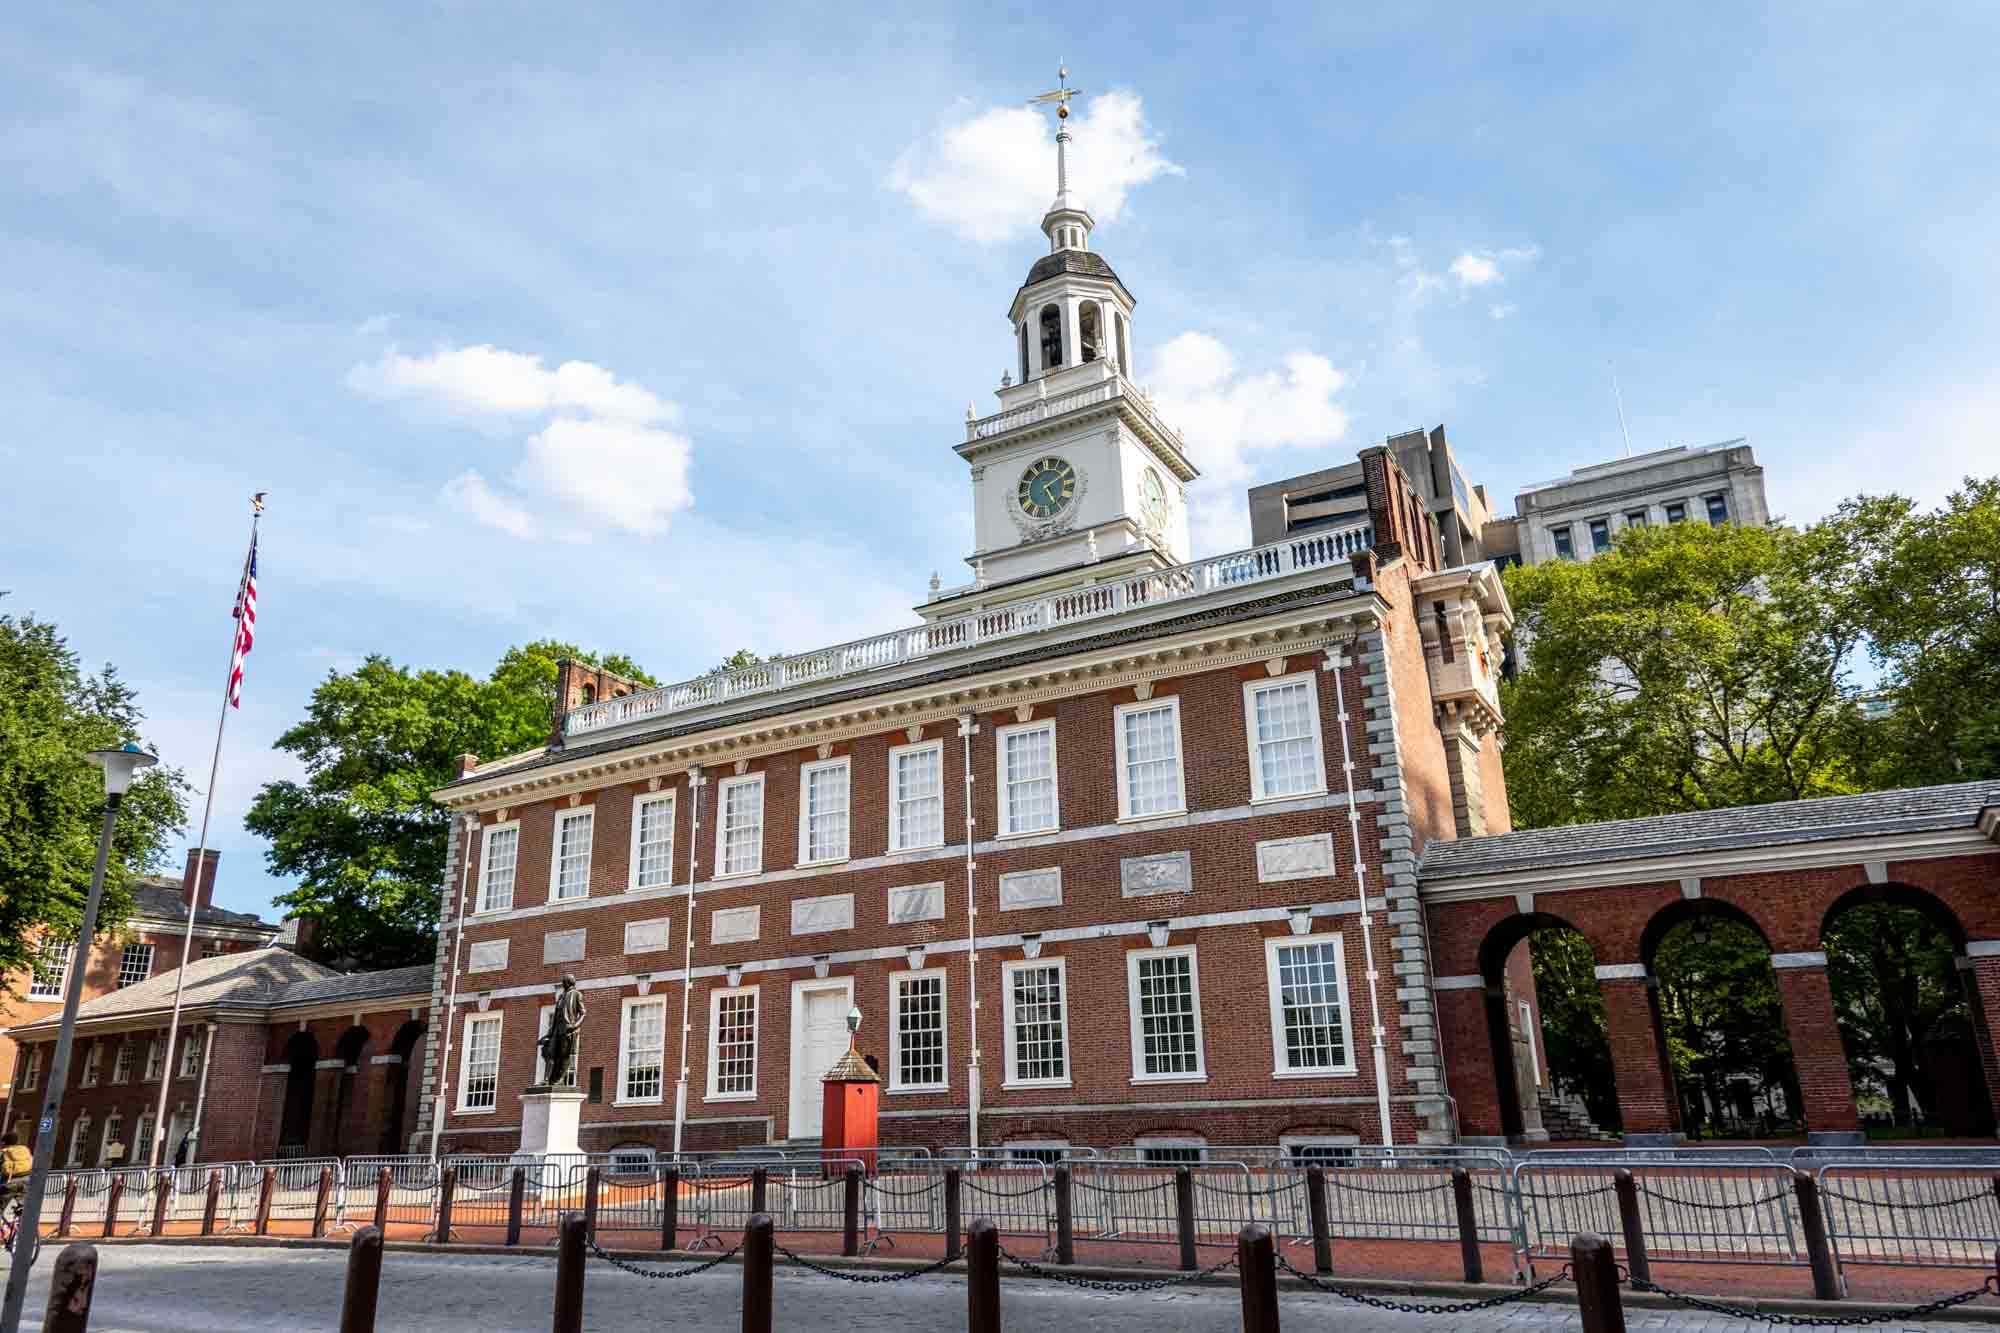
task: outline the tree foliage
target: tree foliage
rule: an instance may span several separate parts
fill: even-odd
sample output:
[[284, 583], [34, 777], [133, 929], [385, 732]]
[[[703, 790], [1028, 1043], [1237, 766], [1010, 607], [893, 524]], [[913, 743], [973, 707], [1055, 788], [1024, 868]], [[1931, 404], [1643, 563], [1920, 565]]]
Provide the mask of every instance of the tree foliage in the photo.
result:
[[[110, 666], [89, 675], [52, 623], [25, 616], [0, 615], [0, 993], [29, 966], [44, 936], [73, 938], [79, 928], [93, 870], [104, 799], [102, 772], [83, 758], [87, 752], [140, 740], [143, 716], [134, 693]], [[162, 765], [142, 772], [121, 804], [99, 917], [99, 930], [115, 928], [130, 914], [133, 877], [162, 866], [169, 840], [185, 824], [187, 784], [179, 770]]]
[[1536, 932], [1528, 940], [1540, 1022], [1543, 1056], [1550, 1078], [1559, 1091], [1580, 1097], [1597, 1125], [1614, 1131], [1621, 1126], [1605, 1023], [1605, 1009], [1595, 974], [1595, 960], [1587, 940], [1575, 930], [1553, 926]]
[[1970, 1010], [1955, 966], [1953, 942], [1916, 909], [1879, 901], [1849, 907], [1829, 922], [1825, 934], [1829, 985], [1857, 1093], [1887, 1098], [1894, 1123], [1904, 1126], [1937, 1109], [1930, 1105], [1932, 1040], [1946, 1032], [1952, 1020], [1967, 1021]]
[[761, 663], [766, 660], [764, 657], [746, 648], [739, 648], [723, 659], [713, 670], [720, 672], [732, 671]]
[[[1754, 928], [1726, 917], [1704, 916], [1666, 931], [1654, 955], [1653, 970], [1658, 979], [1661, 1021], [1686, 1127], [1692, 1134], [1705, 1126], [1720, 1132], [1741, 1132], [1746, 1116], [1756, 1121], [1755, 1133], [1771, 1134], [1799, 1113], [1800, 1105], [1791, 1050], [1768, 946]], [[1750, 1106], [1743, 1105], [1731, 1084], [1740, 1082], [1751, 1091]], [[1782, 1101], [1769, 1095], [1774, 1090], [1785, 1093]]]
[[648, 686], [653, 680], [625, 657], [595, 658], [569, 644], [540, 641], [509, 649], [484, 680], [456, 670], [413, 670], [376, 655], [351, 672], [333, 672], [315, 689], [305, 717], [275, 743], [304, 762], [307, 779], [266, 784], [245, 820], [248, 827], [271, 843], [266, 859], [273, 872], [300, 881], [276, 902], [315, 926], [309, 951], [323, 960], [368, 967], [390, 967], [427, 961], [433, 954], [449, 819], [430, 794], [456, 777], [457, 756], [469, 752], [489, 759], [533, 748], [547, 742], [560, 658], [594, 663]]

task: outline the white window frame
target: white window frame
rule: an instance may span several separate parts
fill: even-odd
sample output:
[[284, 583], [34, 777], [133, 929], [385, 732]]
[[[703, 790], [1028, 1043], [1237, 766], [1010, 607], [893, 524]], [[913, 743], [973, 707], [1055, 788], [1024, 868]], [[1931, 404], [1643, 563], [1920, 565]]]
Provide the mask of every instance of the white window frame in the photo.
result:
[[[636, 795], [632, 803], [630, 841], [628, 860], [627, 890], [654, 889], [669, 889], [673, 888], [677, 809], [677, 791]], [[666, 835], [666, 880], [657, 884], [641, 884], [640, 877], [642, 850], [640, 841], [643, 824], [642, 813], [652, 806], [664, 807]]]
[[[481, 1013], [474, 1011], [464, 1017], [461, 1035], [460, 1063], [455, 1112], [461, 1115], [483, 1115], [498, 1113], [498, 1092], [504, 1047], [504, 1012]], [[473, 1035], [475, 1027], [489, 1022], [495, 1024], [494, 1101], [492, 1105], [474, 1106], [469, 1102], [470, 1078], [474, 1050]]]
[[[59, 943], [46, 940], [37, 950], [35, 962], [38, 966], [32, 967], [25, 998], [32, 1000], [60, 1000], [64, 998], [69, 975], [69, 968], [74, 959], [75, 941]], [[43, 973], [52, 955], [61, 961], [54, 968], [53, 980], [44, 981]]]
[[163, 1075], [165, 1064], [161, 1048], [162, 1043], [160, 1038], [150, 1038], [147, 1043], [140, 1082], [147, 1083], [156, 1081]]
[[[852, 773], [849, 756], [840, 757], [803, 763], [799, 769], [798, 804], [798, 844], [797, 865], [804, 866], [836, 864], [850, 859], [852, 840]], [[840, 770], [845, 776], [842, 815], [844, 829], [838, 854], [811, 856], [810, 801], [811, 780], [814, 773]]]
[[73, 1123], [65, 1164], [70, 1168], [78, 1168], [81, 1163], [93, 1117], [88, 1109], [83, 1109]]
[[[1072, 1149], [1071, 1141], [1067, 1139], [1042, 1138], [1044, 1139], [1006, 1139], [999, 1145], [1002, 1151], [1011, 1154], [1017, 1152], [1031, 1153], [1038, 1152], [1054, 1152], [1060, 1155], [1058, 1161], [1068, 1156]], [[1041, 1161], [1041, 1158], [1026, 1158], [1021, 1160]]]
[[25, 1053], [21, 1058], [21, 1072], [15, 1090], [24, 1092], [36, 1090], [40, 1085], [42, 1058], [42, 1045], [36, 1044], [25, 1047]]
[[80, 1087], [88, 1088], [97, 1086], [100, 1080], [101, 1072], [103, 1041], [92, 1041], [85, 1052], [79, 1082]]
[[197, 1029], [183, 1032], [181, 1039], [181, 1054], [176, 1073], [176, 1078], [187, 1079], [194, 1078], [199, 1073], [205, 1036]]
[[[1243, 688], [1243, 711], [1253, 804], [1270, 801], [1303, 799], [1325, 794], [1327, 790], [1325, 743], [1321, 725], [1318, 671], [1310, 670], [1245, 682]], [[1308, 715], [1311, 727], [1312, 752], [1314, 761], [1315, 785], [1310, 789], [1275, 794], [1265, 793], [1256, 720], [1256, 699], [1261, 692], [1302, 683], [1306, 685], [1309, 697]]]
[[[595, 843], [594, 805], [560, 810], [555, 815], [551, 830], [548, 894], [547, 899], [550, 903], [580, 901], [590, 897], [590, 885]], [[565, 894], [560, 892], [560, 881], [563, 858], [563, 841], [567, 826], [580, 820], [589, 820], [592, 847], [584, 853], [580, 890]], [[518, 884], [518, 847], [517, 843], [517, 880]]]
[[[759, 985], [712, 988], [709, 993], [709, 1020], [707, 1032], [707, 1086], [704, 1100], [708, 1102], [754, 1102], [759, 1094], [759, 1069], [761, 1058], [761, 1025], [764, 1015]], [[723, 998], [751, 996], [753, 1006], [751, 1027], [750, 1090], [723, 1093], [719, 1090], [719, 1019]]]
[[1279, 1135], [1279, 1147], [1287, 1165], [1329, 1160], [1338, 1161], [1338, 1157], [1331, 1159], [1298, 1159], [1294, 1157], [1295, 1150], [1320, 1148], [1345, 1150], [1346, 1159], [1352, 1161], [1360, 1144], [1359, 1135]]
[[100, 1168], [112, 1165], [107, 1159], [107, 1154], [110, 1144], [121, 1141], [113, 1135], [122, 1131], [124, 1118], [122, 1110], [114, 1108], [107, 1116], [100, 1132], [100, 1142], [98, 1154], [98, 1164]]
[[[888, 788], [887, 793], [888, 849], [891, 853], [943, 847], [946, 843], [944, 809], [943, 744], [942, 739], [891, 747], [888, 753]], [[938, 804], [938, 835], [936, 841], [920, 843], [902, 841], [900, 825], [897, 786], [898, 766], [902, 759], [926, 751], [937, 754], [937, 794], [934, 798]]]
[[[764, 774], [760, 772], [722, 779], [717, 786], [715, 845], [712, 880], [733, 879], [761, 873], [763, 868], [763, 852], [768, 810], [768, 793], [764, 788]], [[759, 788], [759, 798], [754, 863], [750, 868], [726, 869], [727, 837], [729, 832], [727, 797], [733, 790], [752, 786]]]
[[[1065, 1088], [1071, 1086], [1074, 1077], [1068, 1016], [1070, 995], [1065, 957], [1004, 962], [1002, 966], [1003, 1026], [1003, 1088]], [[1023, 970], [1054, 968], [1060, 977], [1062, 1001], [1062, 1023], [1061, 1027], [1064, 1076], [1054, 1079], [1022, 1079], [1018, 1072], [1013, 975]]]
[[[516, 819], [487, 825], [482, 831], [478, 876], [475, 887], [473, 915], [492, 914], [511, 910], [518, 895], [520, 876], [521, 820]], [[507, 832], [514, 834], [514, 859], [505, 903], [495, 905], [489, 900], [490, 880], [490, 858], [494, 837]]]
[[[890, 977], [890, 1080], [888, 1088], [889, 1093], [924, 1093], [948, 1091], [950, 1066], [949, 1043], [950, 996], [947, 970], [942, 967], [892, 973]], [[920, 980], [936, 980], [940, 993], [939, 1060], [940, 1080], [930, 1083], [913, 1083], [906, 1080], [903, 1069], [902, 1046], [905, 983]]]
[[[1206, 1082], [1207, 1076], [1198, 959], [1195, 945], [1183, 945], [1127, 951], [1128, 1011], [1132, 1077], [1130, 1082], [1137, 1084]], [[1194, 1022], [1194, 1052], [1196, 1068], [1192, 1072], [1147, 1073], [1145, 1069], [1144, 1035], [1140, 1005], [1140, 965], [1143, 960], [1183, 956], [1189, 960], [1189, 980]]]
[[[666, 1060], [668, 1009], [666, 996], [628, 996], [621, 1003], [616, 1088], [613, 1105], [657, 1105], [663, 1103], [667, 1068]], [[639, 1008], [656, 1008], [659, 1012], [658, 1091], [650, 1095], [631, 1095], [629, 1087], [629, 1075], [631, 1071], [631, 1032], [633, 1015]]]
[[[997, 728], [995, 736], [997, 838], [1027, 837], [1055, 833], [1061, 829], [1060, 789], [1058, 741], [1054, 718], [1049, 718]], [[1014, 828], [1010, 815], [1007, 770], [1007, 743], [1012, 736], [1046, 730], [1049, 737], [1049, 780], [1051, 797], [1050, 824], [1030, 829]]]
[[[1113, 711], [1114, 733], [1114, 757], [1119, 821], [1162, 818], [1187, 813], [1184, 749], [1178, 695], [1117, 705]], [[1125, 718], [1128, 713], [1142, 713], [1163, 710], [1171, 712], [1178, 798], [1170, 808], [1137, 815], [1132, 811], [1129, 785], [1128, 752]]]
[[[1355, 1029], [1352, 1022], [1351, 997], [1345, 971], [1344, 939], [1340, 931], [1300, 936], [1273, 936], [1265, 941], [1268, 1011], [1274, 1052], [1273, 1077], [1279, 1079], [1345, 1077], [1357, 1074]], [[1346, 1060], [1340, 1066], [1291, 1068], [1286, 1041], [1280, 983], [1279, 953], [1282, 948], [1307, 946], [1324, 943], [1332, 947]]]
[[121, 1039], [115, 1052], [109, 1082], [115, 1086], [130, 1083], [132, 1071], [137, 1062], [129, 1039]]
[[[126, 944], [121, 950], [115, 989], [123, 989], [143, 982], [151, 978], [153, 965], [157, 957], [155, 946], [150, 942], [141, 940]], [[128, 965], [128, 960], [135, 950], [144, 950], [144, 973], [127, 981], [127, 973], [133, 970]]]
[[1193, 1149], [1196, 1153], [1195, 1163], [1206, 1162], [1209, 1144], [1205, 1137], [1190, 1135], [1143, 1135], [1134, 1137], [1133, 1146], [1141, 1163], [1163, 1167], [1182, 1164], [1177, 1162], [1152, 1163], [1146, 1156], [1147, 1151], [1152, 1149], [1181, 1150]]

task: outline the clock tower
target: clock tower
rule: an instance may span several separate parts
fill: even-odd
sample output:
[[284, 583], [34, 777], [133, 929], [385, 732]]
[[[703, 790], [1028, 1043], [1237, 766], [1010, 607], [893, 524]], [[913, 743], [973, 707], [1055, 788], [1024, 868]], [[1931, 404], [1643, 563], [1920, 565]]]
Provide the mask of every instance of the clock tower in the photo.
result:
[[1057, 194], [1041, 222], [1050, 250], [1033, 264], [1009, 307], [1013, 366], [1002, 375], [996, 412], [981, 418], [968, 409], [965, 439], [955, 450], [970, 466], [974, 492], [975, 548], [967, 558], [974, 580], [967, 586], [937, 592], [918, 611], [930, 620], [969, 611], [989, 601], [1008, 600], [1184, 563], [1189, 556], [1185, 486], [1198, 475], [1178, 434], [1163, 421], [1142, 389], [1129, 379], [1133, 297], [1107, 261], [1088, 247], [1095, 219], [1069, 189], [1067, 165], [1069, 98], [1065, 69], [1059, 89], [1034, 100], [1057, 106]]

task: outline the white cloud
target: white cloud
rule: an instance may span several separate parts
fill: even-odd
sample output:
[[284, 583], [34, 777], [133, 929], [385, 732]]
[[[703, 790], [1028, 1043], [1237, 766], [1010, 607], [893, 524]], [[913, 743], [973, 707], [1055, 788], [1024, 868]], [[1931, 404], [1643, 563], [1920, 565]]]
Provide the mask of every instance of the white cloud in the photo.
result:
[[[672, 516], [693, 504], [689, 480], [693, 444], [684, 434], [665, 428], [682, 415], [678, 406], [594, 363], [567, 360], [551, 370], [537, 356], [479, 344], [412, 358], [391, 348], [375, 362], [355, 366], [346, 377], [350, 388], [369, 397], [426, 402], [470, 418], [549, 418], [529, 438], [513, 479], [522, 496], [544, 498], [562, 515], [584, 522], [560, 527], [552, 535], [586, 540], [590, 523], [649, 537], [665, 532]], [[524, 541], [551, 534], [532, 502], [497, 490], [477, 470], [468, 470], [445, 484], [440, 497], [449, 508]]]
[[1283, 358], [1282, 368], [1251, 374], [1240, 373], [1233, 353], [1215, 337], [1190, 330], [1169, 341], [1155, 353], [1148, 373], [1155, 404], [1167, 421], [1182, 433], [1194, 462], [1204, 471], [1190, 498], [1193, 546], [1199, 554], [1235, 549], [1248, 545], [1248, 518], [1241, 485], [1253, 474], [1253, 455], [1261, 451], [1331, 444], [1347, 432], [1348, 414], [1336, 400], [1348, 377], [1320, 354], [1297, 350]]
[[1492, 256], [1467, 252], [1459, 255], [1449, 266], [1449, 272], [1465, 287], [1482, 287], [1501, 280], [1502, 275], [1498, 264]]
[[[973, 112], [968, 106], [929, 135], [906, 148], [892, 167], [888, 185], [910, 198], [924, 215], [979, 243], [993, 243], [1035, 227], [1055, 194], [1054, 132], [1046, 112], [1022, 106], [1000, 107]], [[1162, 175], [1184, 175], [1184, 169], [1166, 158], [1144, 117], [1142, 98], [1123, 90], [1077, 102], [1067, 157], [1071, 189], [1100, 223], [1117, 220], [1132, 190]]]

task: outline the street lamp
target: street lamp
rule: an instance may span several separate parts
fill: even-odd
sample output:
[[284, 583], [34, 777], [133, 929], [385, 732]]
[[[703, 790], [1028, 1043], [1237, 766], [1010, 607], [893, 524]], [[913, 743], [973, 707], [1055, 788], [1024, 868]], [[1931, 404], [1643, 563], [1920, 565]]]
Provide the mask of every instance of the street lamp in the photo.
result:
[[103, 771], [105, 802], [94, 870], [65, 987], [64, 1006], [42, 1111], [36, 1130], [33, 1165], [25, 1187], [16, 1244], [0, 1311], [0, 1333], [18, 1333], [32, 1262], [39, 1245], [39, 1219], [48, 1171], [56, 1146], [56, 1129], [64, 1095], [81, 987], [98, 913], [119, 805], [138, 771], [157, 763], [157, 757], [131, 742], [120, 748], [91, 752], [85, 757]]

